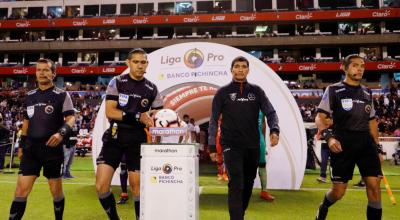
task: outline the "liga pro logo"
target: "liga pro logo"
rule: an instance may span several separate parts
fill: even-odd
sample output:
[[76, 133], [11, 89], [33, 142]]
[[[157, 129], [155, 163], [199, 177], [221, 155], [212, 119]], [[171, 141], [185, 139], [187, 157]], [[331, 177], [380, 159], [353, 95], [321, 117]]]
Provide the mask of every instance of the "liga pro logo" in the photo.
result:
[[199, 67], [203, 64], [204, 60], [204, 56], [202, 52], [199, 50], [195, 48], [186, 52], [184, 56], [184, 62], [187, 67], [194, 69]]
[[166, 174], [170, 174], [172, 171], [173, 170], [172, 165], [171, 165], [167, 163], [168, 164], [164, 164], [162, 168], [162, 169], [165, 175]]

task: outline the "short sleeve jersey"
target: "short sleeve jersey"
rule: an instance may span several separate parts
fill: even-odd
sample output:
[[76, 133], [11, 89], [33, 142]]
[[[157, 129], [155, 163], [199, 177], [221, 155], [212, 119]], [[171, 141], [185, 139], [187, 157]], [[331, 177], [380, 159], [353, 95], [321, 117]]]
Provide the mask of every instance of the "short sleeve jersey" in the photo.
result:
[[[143, 80], [137, 81], [133, 79], [128, 74], [124, 74], [115, 77], [111, 80], [107, 88], [106, 93], [106, 100], [113, 100], [118, 102], [117, 108], [127, 113], [131, 113], [135, 114], [139, 112], [145, 112], [151, 109], [158, 109], [163, 107], [163, 101], [160, 95], [156, 86], [145, 78]], [[144, 125], [135, 125], [140, 129], [144, 128]], [[115, 121], [118, 123], [124, 123], [119, 121]]]
[[360, 131], [365, 132], [369, 131], [369, 120], [374, 119], [375, 117], [375, 110], [373, 104], [372, 94], [370, 90], [364, 86], [352, 86], [341, 82], [328, 86], [318, 107], [318, 111], [333, 117], [333, 130], [356, 131]]
[[28, 92], [25, 100], [25, 104], [26, 108], [24, 112], [24, 118], [29, 121], [28, 133], [28, 137], [33, 138], [47, 138], [56, 133], [64, 123], [64, 117], [66, 117], [74, 114], [73, 106], [71, 98], [69, 94], [63, 90], [56, 87], [52, 87], [45, 90], [36, 89]]

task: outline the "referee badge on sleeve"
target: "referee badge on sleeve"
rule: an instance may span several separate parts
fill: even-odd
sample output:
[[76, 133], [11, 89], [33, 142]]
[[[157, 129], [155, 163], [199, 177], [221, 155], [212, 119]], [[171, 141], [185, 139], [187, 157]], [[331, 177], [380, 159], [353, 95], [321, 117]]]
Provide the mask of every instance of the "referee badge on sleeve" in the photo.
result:
[[122, 106], [122, 107], [127, 105], [129, 99], [129, 95], [123, 94], [119, 94], [119, 105]]
[[347, 111], [350, 111], [353, 107], [353, 103], [352, 99], [341, 99], [342, 108]]
[[34, 114], [34, 106], [27, 106], [27, 114], [29, 118], [32, 118]]

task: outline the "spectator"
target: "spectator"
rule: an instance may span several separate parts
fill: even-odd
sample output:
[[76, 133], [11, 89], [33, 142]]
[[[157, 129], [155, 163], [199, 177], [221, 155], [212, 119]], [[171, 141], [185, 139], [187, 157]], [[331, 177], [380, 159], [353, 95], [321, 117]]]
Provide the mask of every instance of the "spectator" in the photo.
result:
[[6, 152], [10, 144], [9, 145], [10, 140], [9, 138], [10, 132], [9, 130], [4, 124], [2, 115], [0, 113], [0, 172], [4, 169], [4, 165], [5, 161]]

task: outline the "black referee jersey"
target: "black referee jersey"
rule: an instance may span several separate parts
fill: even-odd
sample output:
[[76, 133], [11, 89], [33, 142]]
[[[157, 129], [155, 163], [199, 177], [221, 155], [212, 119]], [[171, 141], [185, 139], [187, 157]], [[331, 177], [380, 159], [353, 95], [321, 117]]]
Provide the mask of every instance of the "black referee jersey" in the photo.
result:
[[[139, 81], [132, 79], [129, 74], [124, 74], [115, 77], [111, 80], [107, 88], [106, 93], [106, 100], [113, 100], [118, 102], [117, 108], [121, 110], [126, 113], [130, 113], [134, 114], [138, 113], [142, 113], [150, 110], [150, 108], [155, 109], [163, 108], [163, 101], [160, 95], [156, 86], [151, 82], [145, 78]], [[138, 130], [142, 130], [146, 126], [141, 123], [130, 124], [126, 124], [122, 121], [114, 121], [119, 125], [130, 126], [131, 129]]]
[[74, 114], [73, 106], [72, 101], [69, 94], [63, 90], [53, 86], [45, 90], [36, 89], [28, 92], [25, 101], [26, 110], [24, 112], [24, 118], [29, 121], [28, 133], [28, 137], [38, 139], [47, 138], [58, 132], [60, 128], [64, 123], [64, 117], [69, 116]]
[[362, 85], [356, 86], [349, 85], [344, 82], [340, 82], [335, 84], [328, 86], [318, 107], [318, 111], [332, 116], [334, 124], [333, 125], [333, 130], [365, 132], [369, 132], [369, 120], [374, 119], [375, 117], [375, 110], [373, 104], [372, 94], [371, 90]]

